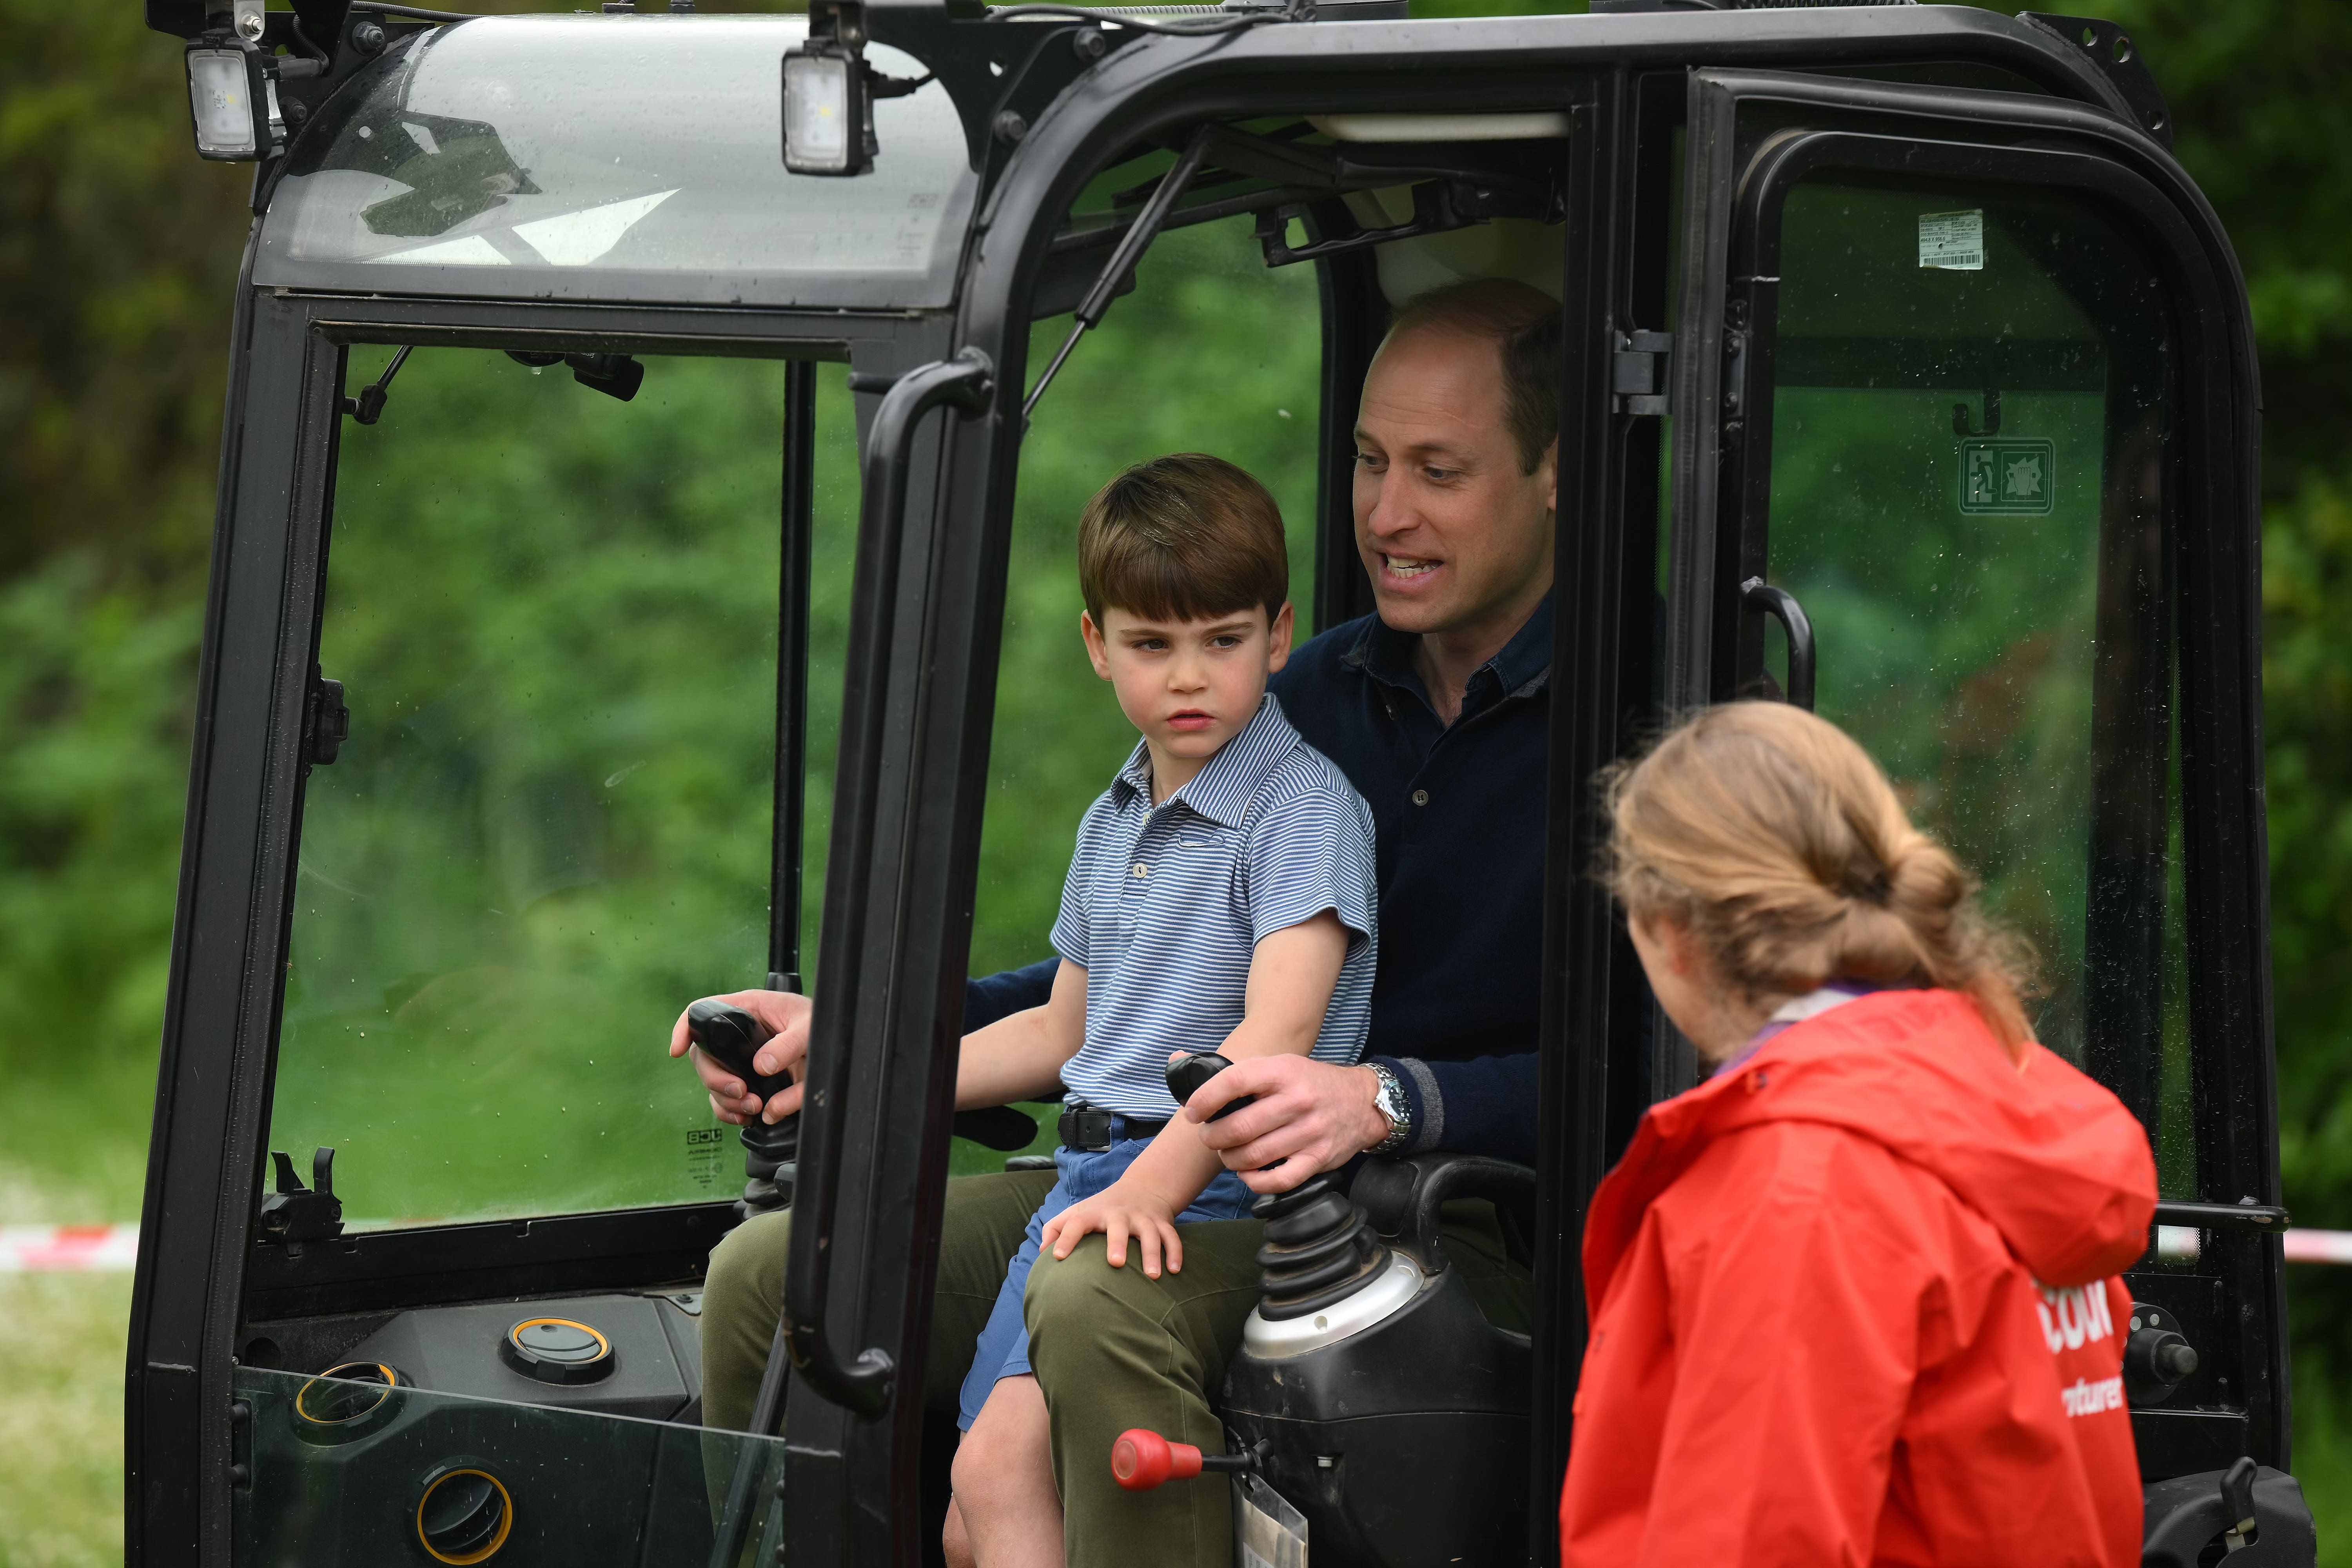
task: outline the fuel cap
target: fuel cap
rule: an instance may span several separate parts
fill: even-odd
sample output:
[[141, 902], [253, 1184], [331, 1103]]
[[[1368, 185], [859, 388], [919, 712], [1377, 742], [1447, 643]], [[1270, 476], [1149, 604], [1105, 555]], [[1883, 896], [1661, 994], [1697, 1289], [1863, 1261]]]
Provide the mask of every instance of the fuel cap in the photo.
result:
[[509, 1366], [541, 1382], [557, 1384], [581, 1384], [598, 1381], [610, 1374], [616, 1362], [608, 1336], [589, 1325], [573, 1320], [544, 1317], [524, 1320], [510, 1328], [499, 1348]]

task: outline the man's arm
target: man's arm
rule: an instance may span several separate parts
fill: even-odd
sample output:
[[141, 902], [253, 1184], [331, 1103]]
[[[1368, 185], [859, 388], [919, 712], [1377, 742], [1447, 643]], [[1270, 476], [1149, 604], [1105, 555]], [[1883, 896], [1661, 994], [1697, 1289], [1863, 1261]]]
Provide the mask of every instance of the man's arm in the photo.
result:
[[[755, 1052], [754, 1068], [770, 1077], [790, 1071], [796, 1079], [806, 1054], [812, 1004], [803, 994], [784, 992], [747, 991], [710, 998], [748, 1010], [767, 1031], [767, 1037]], [[1063, 960], [1055, 958], [1014, 970], [967, 980], [965, 1020], [966, 1034], [975, 1033], [1018, 1011], [1045, 1005], [1051, 997]], [[742, 1125], [758, 1114], [771, 1123], [800, 1110], [801, 1093], [797, 1082], [776, 1094], [772, 1107], [763, 1107], [739, 1077], [698, 1049], [693, 1052], [693, 1065], [709, 1097], [715, 1115], [730, 1124]], [[673, 1058], [688, 1054], [691, 1040], [684, 1011], [674, 1025], [669, 1052]]]
[[1401, 1155], [1444, 1151], [1475, 1152], [1530, 1166], [1537, 1161], [1539, 1057], [1531, 1053], [1483, 1057], [1465, 1061], [1428, 1061], [1407, 1058], [1371, 1057], [1365, 1059], [1389, 1068], [1404, 1089], [1411, 1110], [1412, 1133], [1396, 1153]]
[[[748, 1010], [769, 1034], [753, 1056], [755, 1070], [769, 1077], [790, 1072], [797, 1080], [807, 1049], [812, 1004], [805, 995], [784, 992], [747, 991], [710, 998]], [[1064, 961], [1055, 957], [1015, 970], [967, 980], [965, 1022], [966, 1035], [974, 1034], [1017, 1012], [1045, 1006], [1052, 998]], [[801, 1110], [801, 1091], [797, 1082], [776, 1094], [765, 1108], [738, 1076], [697, 1048], [691, 1061], [710, 1099], [713, 1112], [724, 1122], [741, 1126], [757, 1115], [772, 1123]], [[687, 1055], [692, 1040], [683, 1011], [673, 1026], [669, 1053], [673, 1058]], [[1058, 1082], [1041, 1092], [1058, 1092]]]
[[[1286, 1057], [1240, 1063], [1211, 1079], [1183, 1109], [1203, 1142], [1257, 1193], [1279, 1193], [1345, 1163], [1387, 1139], [1391, 1128], [1377, 1104], [1380, 1079], [1368, 1064], [1347, 1067]], [[1454, 1063], [1373, 1057], [1398, 1077], [1412, 1104], [1413, 1131], [1402, 1152], [1466, 1151], [1532, 1165], [1536, 1158], [1538, 1058], [1532, 1053]], [[1209, 1119], [1244, 1094], [1256, 1102], [1215, 1121]]]

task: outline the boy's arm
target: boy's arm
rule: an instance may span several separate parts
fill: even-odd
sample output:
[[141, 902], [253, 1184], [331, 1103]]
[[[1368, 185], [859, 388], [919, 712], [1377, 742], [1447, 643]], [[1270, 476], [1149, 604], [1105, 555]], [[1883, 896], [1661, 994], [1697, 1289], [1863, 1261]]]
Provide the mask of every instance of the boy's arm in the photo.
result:
[[[1060, 1259], [1094, 1229], [1106, 1232], [1108, 1262], [1123, 1268], [1129, 1236], [1135, 1237], [1146, 1276], [1160, 1277], [1163, 1253], [1169, 1271], [1181, 1271], [1181, 1249], [1174, 1222], [1223, 1167], [1217, 1154], [1202, 1143], [1197, 1128], [1181, 1117], [1172, 1120], [1108, 1189], [1066, 1210], [1045, 1226], [1041, 1240]], [[1327, 909], [1307, 921], [1268, 934], [1254, 949], [1245, 994], [1245, 1018], [1219, 1048], [1231, 1059], [1310, 1052], [1318, 1038], [1348, 950], [1350, 934], [1333, 910]]]
[[959, 1060], [955, 1105], [960, 1111], [1049, 1097], [1060, 1092], [1060, 1071], [1083, 1044], [1087, 971], [1065, 959], [1055, 976], [1051, 996], [1045, 1005], [1014, 1013], [963, 1037]]

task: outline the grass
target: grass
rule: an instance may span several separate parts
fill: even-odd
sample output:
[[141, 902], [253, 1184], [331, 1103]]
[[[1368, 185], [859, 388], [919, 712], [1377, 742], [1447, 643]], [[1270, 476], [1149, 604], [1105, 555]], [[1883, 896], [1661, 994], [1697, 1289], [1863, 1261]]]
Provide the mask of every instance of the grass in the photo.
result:
[[123, 1344], [131, 1283], [129, 1273], [0, 1276], [0, 1564], [7, 1568], [80, 1568], [121, 1562], [122, 1492], [121, 1447]]

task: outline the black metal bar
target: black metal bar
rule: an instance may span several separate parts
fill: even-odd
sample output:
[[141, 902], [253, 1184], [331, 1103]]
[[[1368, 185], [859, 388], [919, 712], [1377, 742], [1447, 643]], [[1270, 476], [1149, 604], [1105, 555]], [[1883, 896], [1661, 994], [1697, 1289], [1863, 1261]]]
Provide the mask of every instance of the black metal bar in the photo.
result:
[[841, 1117], [857, 1026], [859, 976], [877, 833], [898, 572], [912, 441], [926, 414], [945, 404], [971, 416], [985, 411], [993, 391], [992, 365], [985, 354], [968, 347], [953, 360], [934, 363], [898, 377], [873, 417], [864, 467], [862, 511], [832, 839], [817, 992], [807, 1069], [795, 1224], [784, 1283], [782, 1331], [793, 1365], [817, 1395], [864, 1417], [877, 1416], [888, 1405], [897, 1371], [889, 1352], [869, 1346], [845, 1363], [827, 1339], [825, 1319], [844, 1142]]
[[1758, 578], [1749, 578], [1741, 584], [1741, 603], [1746, 609], [1772, 616], [1780, 622], [1788, 637], [1789, 677], [1785, 691], [1789, 703], [1810, 711], [1815, 707], [1816, 647], [1809, 618], [1793, 595]]
[[815, 364], [797, 359], [785, 366], [782, 473], [780, 578], [778, 618], [774, 798], [768, 969], [770, 989], [800, 991], [805, 802], [809, 616], [814, 500]]
[[2211, 1229], [2246, 1227], [2282, 1232], [2291, 1224], [2289, 1211], [2281, 1205], [2237, 1205], [2184, 1202], [2161, 1202], [2157, 1205], [2153, 1224]]
[[1123, 235], [1111, 258], [1075, 311], [1076, 321], [1071, 332], [1024, 403], [1023, 412], [1025, 422], [1082, 336], [1102, 319], [1122, 279], [1132, 269], [1200, 169], [1211, 143], [1213, 127], [1204, 126], [1193, 135], [1181, 157], [1162, 179], [1147, 205]]

